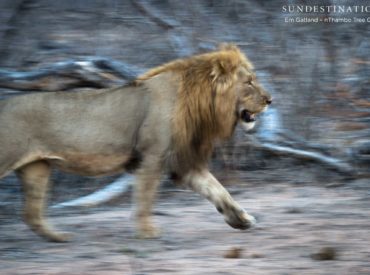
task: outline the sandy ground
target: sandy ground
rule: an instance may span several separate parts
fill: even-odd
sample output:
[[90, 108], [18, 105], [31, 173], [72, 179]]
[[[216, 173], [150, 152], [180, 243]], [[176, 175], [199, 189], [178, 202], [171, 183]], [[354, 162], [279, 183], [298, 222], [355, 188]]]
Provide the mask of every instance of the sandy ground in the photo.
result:
[[[228, 188], [245, 208], [258, 219], [258, 227], [244, 232], [231, 229], [211, 205], [191, 192], [165, 188], [161, 190], [154, 217], [162, 230], [162, 237], [155, 240], [139, 240], [135, 238], [130, 200], [128, 196], [121, 203], [89, 209], [50, 210], [50, 220], [56, 227], [76, 234], [71, 242], [62, 244], [48, 243], [34, 235], [20, 220], [20, 196], [18, 184], [9, 177], [0, 181], [0, 274], [187, 274], [370, 274], [370, 180], [335, 181], [324, 170], [325, 180], [317, 180], [306, 168], [296, 167], [293, 173], [280, 170], [258, 171], [259, 175], [267, 175], [264, 180], [252, 180], [244, 182], [243, 177], [236, 177]], [[180, 1], [161, 1], [147, 1], [149, 10], [166, 22], [174, 23], [174, 29], [167, 30], [133, 5], [133, 1], [89, 1], [89, 5], [76, 1], [37, 1], [3, 0], [0, 4], [0, 35], [0, 67], [25, 71], [33, 70], [58, 62], [90, 56], [101, 56], [147, 68], [171, 59], [198, 52], [223, 41], [233, 41], [239, 44], [255, 64], [264, 85], [274, 96], [274, 104], [283, 118], [281, 126], [312, 142], [332, 146], [335, 157], [359, 137], [368, 140], [369, 73], [368, 58], [370, 24], [338, 24], [326, 25], [285, 23], [280, 7], [288, 1], [236, 1], [232, 6], [226, 1]], [[67, 184], [53, 186], [59, 202], [81, 196], [82, 185], [69, 191], [73, 184], [70, 177], [66, 177]], [[317, 260], [316, 254], [323, 248], [330, 248], [336, 253], [327, 261]], [[254, 166], [248, 158], [246, 169]], [[293, 170], [285, 161], [286, 170]], [[261, 159], [262, 163], [270, 160]]]
[[[61, 244], [45, 242], [36, 236], [22, 223], [11, 217], [3, 218], [0, 227], [0, 274], [179, 274], [353, 274], [370, 274], [370, 194], [368, 190], [368, 180], [358, 180], [350, 183], [331, 183], [325, 186], [312, 183], [284, 183], [246, 184], [238, 183], [228, 187], [235, 198], [252, 214], [256, 216], [258, 224], [255, 228], [247, 231], [234, 230], [224, 223], [222, 218], [211, 205], [192, 192], [178, 189], [162, 189], [155, 210], [155, 219], [162, 231], [162, 237], [154, 240], [140, 240], [135, 238], [132, 215], [132, 207], [128, 199], [119, 205], [106, 206], [85, 210], [72, 209], [60, 211], [50, 211], [50, 221], [60, 229], [73, 232], [74, 236], [71, 242]], [[320, 250], [331, 249], [329, 255], [324, 254], [320, 256]], [[327, 257], [333, 260], [322, 260]]]

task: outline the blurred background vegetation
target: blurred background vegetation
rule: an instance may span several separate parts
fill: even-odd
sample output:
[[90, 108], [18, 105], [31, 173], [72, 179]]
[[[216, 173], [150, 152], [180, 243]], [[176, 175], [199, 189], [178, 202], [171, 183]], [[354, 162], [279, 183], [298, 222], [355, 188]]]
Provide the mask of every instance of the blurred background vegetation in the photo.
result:
[[[283, 5], [354, 5], [370, 3], [366, 0], [185, 0], [62, 0], [0, 0], [0, 99], [38, 91], [93, 89], [123, 84], [144, 70], [170, 60], [214, 49], [221, 42], [236, 43], [254, 63], [259, 80], [275, 99], [271, 108], [260, 117], [255, 132], [246, 135], [238, 128], [232, 140], [217, 147], [211, 165], [213, 172], [238, 200], [256, 215], [259, 225], [244, 235], [226, 227], [213, 209], [194, 194], [174, 188], [166, 179], [154, 215], [161, 221], [165, 236], [159, 240], [145, 241], [135, 239], [131, 212], [130, 193], [123, 195], [112, 203], [99, 208], [49, 209], [55, 223], [77, 232], [74, 241], [65, 245], [47, 243], [39, 240], [20, 222], [22, 201], [21, 186], [13, 174], [0, 180], [0, 273], [5, 274], [81, 274], [265, 274], [369, 274], [369, 246], [370, 88], [370, 23], [287, 23], [284, 19], [307, 16], [298, 13], [287, 14], [282, 11]], [[119, 177], [92, 178], [76, 176], [54, 171], [50, 204], [67, 201], [98, 190]], [[344, 16], [339, 14], [324, 13], [306, 15], [323, 18]], [[346, 17], [370, 17], [362, 14], [345, 14]], [[317, 261], [335, 259], [331, 263]]]
[[[295, 4], [339, 4], [344, 1], [281, 1], [233, 0], [171, 1], [167, 0], [131, 1], [108, 0], [104, 1], [69, 0], [61, 1], [35, 0], [2, 0], [0, 4], [0, 97], [14, 96], [22, 90], [3, 84], [9, 75], [20, 76], [13, 72], [42, 72], [60, 62], [74, 62], [90, 60], [95, 58], [112, 61], [124, 67], [134, 75], [143, 70], [170, 60], [213, 49], [221, 42], [232, 42], [238, 45], [254, 63], [260, 80], [274, 98], [274, 105], [261, 117], [256, 132], [247, 137], [238, 130], [234, 139], [217, 150], [213, 164], [232, 169], [251, 170], [269, 167], [289, 170], [291, 166], [308, 168], [309, 173], [327, 175], [326, 166], [337, 170], [338, 166], [329, 164], [331, 160], [345, 165], [352, 172], [367, 174], [370, 161], [369, 127], [370, 123], [370, 23], [285, 23], [285, 17], [293, 17], [299, 14], [285, 14], [282, 10], [282, 5]], [[72, 181], [71, 177], [58, 174], [59, 180]], [[310, 170], [306, 163], [307, 159], [316, 163]], [[322, 18], [335, 15], [326, 13], [316, 15]], [[62, 77], [58, 81], [66, 81], [70, 74]], [[345, 0], [346, 5], [359, 3]], [[305, 152], [319, 155], [308, 157]], [[117, 78], [119, 83], [125, 82], [124, 78]], [[42, 83], [49, 85], [52, 79]], [[88, 179], [95, 182], [108, 181]], [[6, 182], [12, 183], [12, 176]], [[32, 92], [33, 88], [22, 91]]]

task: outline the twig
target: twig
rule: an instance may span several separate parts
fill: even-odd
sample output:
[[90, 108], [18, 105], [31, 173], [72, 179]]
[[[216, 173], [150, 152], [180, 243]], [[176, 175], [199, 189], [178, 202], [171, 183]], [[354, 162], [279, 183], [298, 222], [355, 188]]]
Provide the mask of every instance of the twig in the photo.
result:
[[103, 204], [113, 200], [117, 198], [123, 194], [128, 191], [128, 190], [132, 185], [134, 181], [135, 177], [133, 175], [125, 174], [104, 188], [86, 196], [81, 197], [52, 206], [52, 208], [58, 209], [68, 207], [91, 207]]

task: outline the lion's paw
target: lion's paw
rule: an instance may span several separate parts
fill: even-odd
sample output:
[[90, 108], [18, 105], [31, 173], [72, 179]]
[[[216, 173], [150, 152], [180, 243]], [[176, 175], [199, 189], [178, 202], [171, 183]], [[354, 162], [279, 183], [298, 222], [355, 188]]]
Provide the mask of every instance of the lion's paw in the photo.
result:
[[160, 230], [156, 227], [152, 225], [148, 226], [147, 224], [145, 227], [139, 229], [137, 234], [136, 235], [137, 238], [144, 239], [150, 239], [159, 238], [160, 236]]
[[52, 232], [50, 233], [46, 234], [43, 236], [49, 240], [49, 241], [54, 242], [59, 242], [59, 243], [71, 241], [70, 240], [72, 237], [74, 235], [68, 232]]
[[225, 221], [232, 227], [237, 229], [246, 230], [246, 229], [250, 228], [256, 224], [256, 219], [251, 215], [250, 215], [245, 211], [241, 209], [233, 209], [235, 210], [229, 211], [228, 211], [227, 215], [225, 212]]

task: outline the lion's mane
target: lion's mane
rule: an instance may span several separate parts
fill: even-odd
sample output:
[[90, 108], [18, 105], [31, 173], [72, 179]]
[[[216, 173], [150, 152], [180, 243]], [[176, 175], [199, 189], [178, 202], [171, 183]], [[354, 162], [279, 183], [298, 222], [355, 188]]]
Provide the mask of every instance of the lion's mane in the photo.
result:
[[198, 168], [206, 165], [212, 151], [214, 142], [220, 140], [230, 137], [234, 130], [237, 119], [237, 112], [236, 108], [237, 100], [237, 94], [232, 90], [237, 80], [238, 69], [242, 66], [249, 70], [253, 68], [252, 64], [240, 50], [235, 45], [223, 45], [217, 51], [176, 60], [154, 68], [139, 77], [137, 81], [145, 80], [165, 72], [170, 72], [180, 75], [180, 80], [177, 99], [172, 120], [172, 150], [174, 154], [171, 159], [172, 167], [175, 162], [177, 167], [183, 171], [185, 167], [190, 168]]

